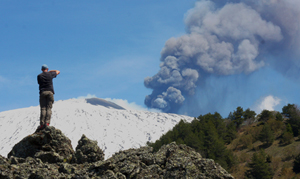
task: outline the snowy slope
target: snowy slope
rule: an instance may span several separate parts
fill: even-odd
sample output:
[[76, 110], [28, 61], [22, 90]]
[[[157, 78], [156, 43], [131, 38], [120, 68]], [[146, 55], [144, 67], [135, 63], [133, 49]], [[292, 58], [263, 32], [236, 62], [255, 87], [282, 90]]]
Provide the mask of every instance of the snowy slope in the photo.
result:
[[[85, 99], [71, 99], [69, 100], [59, 101], [55, 102], [52, 111], [51, 125], [61, 130], [65, 135], [71, 139], [73, 148], [75, 148], [80, 137], [84, 134], [89, 138], [93, 140], [97, 140], [100, 148], [104, 151], [106, 159], [110, 157], [113, 153], [130, 148], [137, 148], [146, 145], [147, 140], [153, 142], [169, 130], [182, 119], [190, 122], [194, 118], [187, 116], [173, 114], [149, 112], [145, 111], [127, 110], [111, 102], [106, 101], [102, 99], [87, 100]], [[5, 156], [5, 158], [15, 144], [28, 135], [32, 134], [39, 125], [39, 106], [32, 107], [0, 112], [0, 155]]]

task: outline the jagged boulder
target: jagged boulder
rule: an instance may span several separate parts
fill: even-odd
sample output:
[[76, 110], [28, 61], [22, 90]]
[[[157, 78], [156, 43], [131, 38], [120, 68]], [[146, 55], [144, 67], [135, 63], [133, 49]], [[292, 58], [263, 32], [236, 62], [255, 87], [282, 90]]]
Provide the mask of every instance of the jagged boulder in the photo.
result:
[[45, 162], [52, 163], [61, 162], [65, 161], [66, 162], [70, 161], [75, 152], [72, 147], [70, 139], [65, 136], [60, 130], [50, 126], [42, 130], [36, 132], [28, 136], [23, 139], [13, 147], [13, 149], [9, 152], [8, 157], [27, 158], [27, 157], [38, 158]]
[[76, 148], [75, 156], [73, 162], [78, 163], [83, 163], [87, 162], [89, 163], [93, 162], [100, 161], [104, 160], [104, 153], [99, 147], [97, 144], [97, 141], [94, 141], [89, 139], [84, 135], [83, 134], [81, 138], [78, 142], [78, 144]]
[[7, 164], [7, 162], [8, 164], [7, 159], [0, 155], [0, 164]]
[[94, 163], [89, 169], [89, 173], [91, 173], [102, 178], [108, 177], [113, 178], [142, 178], [146, 179], [159, 178], [189, 178], [212, 179], [210, 178], [219, 179], [233, 179], [233, 177], [224, 169], [218, 164], [211, 159], [205, 159], [193, 149], [185, 145], [176, 145], [175, 142], [162, 147], [157, 153], [152, 153], [152, 147], [144, 147], [137, 149], [131, 149], [124, 151], [122, 151], [114, 155], [109, 159], [105, 161]]

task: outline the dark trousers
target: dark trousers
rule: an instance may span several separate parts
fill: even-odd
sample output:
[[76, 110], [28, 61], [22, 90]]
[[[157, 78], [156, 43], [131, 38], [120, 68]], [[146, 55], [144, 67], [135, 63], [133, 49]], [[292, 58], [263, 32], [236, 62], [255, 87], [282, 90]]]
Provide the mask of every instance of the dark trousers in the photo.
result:
[[46, 125], [46, 123], [50, 123], [52, 111], [52, 106], [54, 102], [54, 96], [52, 92], [50, 91], [45, 91], [40, 94], [40, 100], [39, 98], [40, 104], [40, 125]]

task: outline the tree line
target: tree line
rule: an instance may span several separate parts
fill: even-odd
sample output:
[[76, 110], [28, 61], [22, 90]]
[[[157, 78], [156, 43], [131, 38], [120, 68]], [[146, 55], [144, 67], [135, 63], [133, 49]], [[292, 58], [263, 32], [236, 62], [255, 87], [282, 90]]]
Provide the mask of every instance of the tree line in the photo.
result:
[[[230, 112], [227, 118], [223, 118], [218, 112], [201, 115], [193, 120], [191, 123], [182, 120], [158, 140], [153, 143], [147, 143], [157, 151], [163, 145], [169, 144], [174, 141], [178, 144], [185, 144], [193, 148], [204, 157], [213, 159], [225, 169], [230, 170], [238, 162], [232, 150], [228, 149], [226, 146], [232, 143], [237, 137], [240, 130], [246, 126], [252, 126], [249, 130], [245, 131], [235, 144], [236, 149], [251, 148], [256, 141], [261, 141], [265, 147], [271, 146], [275, 139], [280, 139], [282, 145], [288, 145], [292, 143], [295, 137], [298, 137], [300, 133], [300, 111], [295, 104], [288, 104], [282, 108], [282, 112], [274, 111], [264, 110], [258, 115], [253, 111], [249, 109], [244, 110], [242, 107], [238, 107], [232, 112]], [[257, 151], [252, 157], [251, 161], [248, 166], [249, 170], [244, 174], [248, 178], [272, 178], [273, 174], [269, 164], [271, 159], [264, 151]], [[300, 171], [300, 156], [297, 156], [295, 160], [294, 169], [295, 172]]]

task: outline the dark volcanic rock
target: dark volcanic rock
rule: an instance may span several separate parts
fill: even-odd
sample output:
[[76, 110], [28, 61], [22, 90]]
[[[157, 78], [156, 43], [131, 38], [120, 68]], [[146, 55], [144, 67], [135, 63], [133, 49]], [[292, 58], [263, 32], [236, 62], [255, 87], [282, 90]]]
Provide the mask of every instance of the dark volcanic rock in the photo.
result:
[[7, 164], [7, 162], [8, 164], [7, 159], [0, 155], [0, 164]]
[[35, 133], [28, 136], [23, 139], [15, 145], [8, 155], [8, 158], [12, 157], [12, 156], [20, 158], [28, 158], [26, 157], [40, 158], [43, 162], [56, 163], [54, 162], [70, 161], [74, 152], [71, 143], [70, 139], [65, 136], [60, 130], [50, 126], [40, 131], [36, 131]]
[[144, 147], [137, 149], [131, 149], [124, 151], [122, 151], [114, 155], [109, 159], [105, 161], [93, 163], [88, 171], [94, 175], [104, 177], [108, 175], [108, 171], [111, 178], [142, 178], [146, 179], [159, 178], [189, 178], [212, 179], [210, 178], [219, 179], [233, 179], [233, 177], [217, 163], [210, 159], [205, 159], [193, 149], [185, 145], [177, 145], [173, 143], [164, 146], [156, 153], [152, 153], [152, 147]]
[[84, 135], [83, 134], [81, 138], [78, 142], [78, 144], [76, 148], [75, 159], [76, 157], [76, 163], [83, 163], [88, 162], [88, 163], [104, 160], [104, 154], [97, 144], [97, 141], [93, 141], [89, 139]]
[[[177, 145], [173, 143], [163, 146], [158, 152], [154, 153], [152, 147], [142, 147], [138, 149], [131, 149], [119, 152], [115, 154], [110, 158], [104, 161], [103, 151], [97, 146], [97, 142], [90, 140], [83, 135], [76, 148], [76, 153], [75, 155], [69, 139], [64, 136], [61, 132], [53, 127], [49, 127], [41, 131], [26, 137], [14, 146], [13, 150], [9, 153], [9, 159], [0, 156], [0, 179], [5, 178], [9, 179], [18, 178], [83, 178], [91, 178], [128, 179], [129, 178], [137, 179], [141, 178], [146, 179], [182, 178], [217, 179], [233, 179], [233, 177], [218, 164], [212, 160], [203, 158], [193, 149], [185, 145]], [[68, 159], [73, 156], [72, 163], [67, 163], [72, 159]]]

